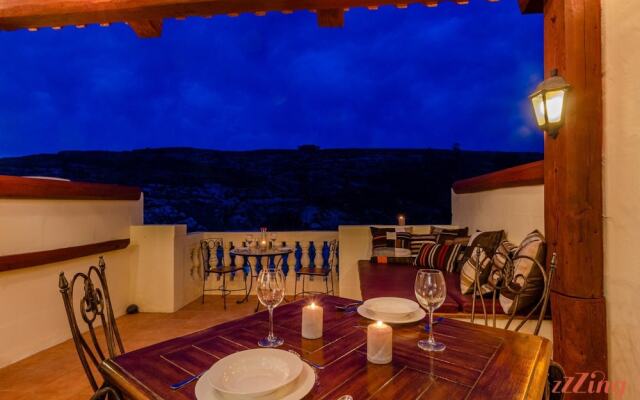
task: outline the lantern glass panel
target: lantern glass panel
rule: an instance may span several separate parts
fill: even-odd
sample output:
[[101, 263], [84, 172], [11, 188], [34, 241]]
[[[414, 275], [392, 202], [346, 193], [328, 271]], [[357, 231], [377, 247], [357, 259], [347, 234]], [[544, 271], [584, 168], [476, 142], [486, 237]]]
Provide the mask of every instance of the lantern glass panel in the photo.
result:
[[564, 99], [565, 92], [564, 88], [563, 89], [550, 91], [545, 94], [546, 100], [547, 117], [550, 124], [556, 124], [562, 122], [562, 115]]
[[536, 122], [540, 128], [544, 129], [546, 124], [545, 114], [545, 110], [543, 98], [543, 94], [540, 93], [531, 98], [531, 99], [535, 114]]

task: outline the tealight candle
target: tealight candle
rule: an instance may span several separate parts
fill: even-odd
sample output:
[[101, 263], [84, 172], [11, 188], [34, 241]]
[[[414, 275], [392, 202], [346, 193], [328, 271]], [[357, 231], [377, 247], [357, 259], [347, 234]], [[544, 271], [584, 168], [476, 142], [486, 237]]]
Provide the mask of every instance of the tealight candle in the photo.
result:
[[313, 303], [309, 305], [303, 307], [302, 314], [302, 337], [308, 339], [316, 339], [322, 337], [323, 327], [323, 308]]
[[392, 327], [380, 321], [378, 321], [369, 325], [367, 331], [367, 358], [369, 362], [377, 364], [386, 364], [391, 362], [392, 358]]
[[260, 243], [260, 247], [262, 250], [266, 250], [267, 248], [267, 241], [265, 240], [261, 240]]

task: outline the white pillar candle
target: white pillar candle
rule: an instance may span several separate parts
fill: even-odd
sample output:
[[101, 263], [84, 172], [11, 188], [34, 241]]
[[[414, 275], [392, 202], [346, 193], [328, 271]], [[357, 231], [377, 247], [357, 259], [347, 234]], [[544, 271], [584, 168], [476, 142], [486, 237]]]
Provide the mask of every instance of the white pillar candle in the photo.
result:
[[401, 214], [402, 215], [398, 215], [398, 225], [400, 226], [404, 226], [405, 224], [405, 216]]
[[323, 329], [323, 308], [313, 303], [309, 305], [303, 307], [302, 314], [302, 337], [308, 339], [316, 339], [322, 337]]
[[392, 358], [392, 327], [380, 321], [378, 321], [369, 325], [367, 331], [367, 358], [369, 362], [377, 364], [386, 364], [391, 362]]

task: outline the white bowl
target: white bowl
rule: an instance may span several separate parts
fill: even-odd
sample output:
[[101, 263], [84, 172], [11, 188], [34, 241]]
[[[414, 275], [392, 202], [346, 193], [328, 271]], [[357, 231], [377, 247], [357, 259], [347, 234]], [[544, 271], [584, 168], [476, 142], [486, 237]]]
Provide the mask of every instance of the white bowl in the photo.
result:
[[207, 375], [209, 383], [214, 389], [227, 396], [249, 398], [262, 396], [272, 392], [294, 381], [302, 371], [303, 365], [299, 357], [289, 352], [275, 349], [253, 349], [235, 353], [220, 360], [213, 365]]
[[419, 310], [420, 308], [419, 304], [414, 301], [405, 298], [389, 297], [380, 297], [367, 300], [363, 304], [364, 307], [373, 313], [373, 314], [382, 318], [394, 318], [407, 316]]

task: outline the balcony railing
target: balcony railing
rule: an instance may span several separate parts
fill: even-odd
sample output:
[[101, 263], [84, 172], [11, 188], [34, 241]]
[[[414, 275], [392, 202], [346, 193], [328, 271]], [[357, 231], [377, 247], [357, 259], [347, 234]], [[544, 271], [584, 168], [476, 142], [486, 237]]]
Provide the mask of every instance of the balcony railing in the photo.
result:
[[[287, 279], [287, 293], [293, 294], [293, 279], [301, 279], [296, 272], [306, 267], [319, 270], [328, 269], [330, 264], [330, 242], [338, 239], [338, 231], [298, 231], [296, 232], [269, 232], [277, 235], [277, 243], [291, 248], [293, 252], [282, 257], [281, 261], [276, 257], [261, 257], [231, 256], [230, 250], [244, 246], [247, 234], [252, 234], [255, 238], [259, 236], [259, 232], [200, 232], [189, 234], [187, 238], [187, 247], [193, 270], [202, 271], [202, 259], [200, 251], [200, 240], [214, 238], [222, 239], [223, 244], [212, 258], [212, 269], [222, 265], [231, 266], [242, 266], [242, 273], [231, 275], [231, 288], [242, 287], [240, 277], [245, 279], [252, 270], [254, 274], [267, 266], [274, 267], [278, 262]], [[324, 291], [325, 281], [331, 277], [318, 278], [310, 277], [308, 290]], [[339, 277], [339, 245], [332, 273], [337, 283]], [[212, 287], [218, 285], [213, 282]]]

